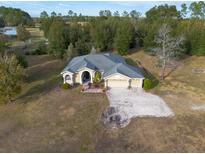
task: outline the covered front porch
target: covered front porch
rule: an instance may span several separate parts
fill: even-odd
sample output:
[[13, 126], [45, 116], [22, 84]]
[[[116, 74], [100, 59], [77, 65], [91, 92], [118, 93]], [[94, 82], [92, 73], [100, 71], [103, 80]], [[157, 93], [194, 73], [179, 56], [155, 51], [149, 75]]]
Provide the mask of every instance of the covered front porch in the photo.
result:
[[93, 83], [93, 79], [95, 74], [95, 71], [87, 68], [83, 69], [75, 73], [69, 72], [67, 71], [63, 73], [63, 80], [64, 84], [67, 83], [71, 85], [73, 85], [77, 83], [81, 84], [81, 85], [89, 83]]

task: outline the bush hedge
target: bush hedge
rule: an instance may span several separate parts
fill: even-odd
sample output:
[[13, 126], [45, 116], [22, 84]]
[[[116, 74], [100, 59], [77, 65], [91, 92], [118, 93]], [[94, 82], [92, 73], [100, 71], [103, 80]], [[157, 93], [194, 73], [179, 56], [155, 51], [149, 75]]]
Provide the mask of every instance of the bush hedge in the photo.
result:
[[159, 80], [148, 71], [144, 69], [143, 68], [143, 73], [145, 77], [143, 85], [143, 87], [146, 91], [147, 90], [151, 89], [155, 87], [159, 84]]
[[153, 88], [152, 87], [152, 81], [150, 79], [146, 79], [144, 80], [144, 84], [143, 88], [146, 90]]
[[71, 85], [67, 83], [65, 83], [62, 85], [62, 89], [70, 89], [71, 87]]
[[100, 83], [102, 79], [101, 78], [101, 73], [97, 71], [95, 74], [94, 79], [93, 77], [93, 82], [96, 83]]

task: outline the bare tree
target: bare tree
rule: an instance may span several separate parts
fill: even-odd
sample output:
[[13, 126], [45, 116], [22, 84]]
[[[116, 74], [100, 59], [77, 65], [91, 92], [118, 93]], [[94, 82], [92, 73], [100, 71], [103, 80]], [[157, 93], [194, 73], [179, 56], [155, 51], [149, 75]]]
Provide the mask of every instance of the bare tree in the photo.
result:
[[97, 51], [93, 45], [92, 48], [90, 52], [90, 54], [96, 54], [97, 52]]
[[160, 64], [162, 68], [161, 77], [162, 80], [164, 80], [165, 71], [168, 63], [169, 63], [171, 59], [175, 57], [178, 53], [179, 52], [183, 50], [182, 47], [182, 45], [184, 41], [184, 37], [180, 36], [181, 37], [173, 37], [170, 35], [171, 29], [169, 25], [165, 24], [163, 24], [161, 28], [159, 30], [157, 35], [154, 40], [158, 47], [154, 48], [153, 51], [155, 52], [159, 59]]
[[68, 62], [71, 58], [78, 56], [77, 52], [74, 47], [72, 43], [70, 43], [66, 51], [65, 56], [65, 57]]

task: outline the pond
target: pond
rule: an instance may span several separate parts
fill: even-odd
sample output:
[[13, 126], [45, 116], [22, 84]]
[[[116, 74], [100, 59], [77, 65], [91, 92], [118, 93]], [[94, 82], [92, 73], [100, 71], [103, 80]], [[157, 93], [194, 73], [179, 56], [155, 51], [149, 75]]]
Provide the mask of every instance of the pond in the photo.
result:
[[0, 28], [0, 34], [5, 34], [6, 35], [13, 36], [17, 35], [16, 28], [17, 27], [3, 27], [5, 28]]

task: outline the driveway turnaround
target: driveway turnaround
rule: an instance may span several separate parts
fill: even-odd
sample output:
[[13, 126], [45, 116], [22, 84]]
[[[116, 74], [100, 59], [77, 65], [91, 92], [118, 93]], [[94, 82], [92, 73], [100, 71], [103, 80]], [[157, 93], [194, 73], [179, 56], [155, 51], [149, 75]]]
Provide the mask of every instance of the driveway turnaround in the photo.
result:
[[110, 106], [117, 108], [119, 112], [121, 112], [125, 113], [127, 118], [130, 119], [134, 117], [166, 117], [173, 116], [174, 114], [164, 101], [163, 99], [156, 95], [145, 92], [144, 91], [143, 89], [136, 89], [116, 88], [112, 88], [106, 92], [107, 95], [110, 103]]

